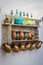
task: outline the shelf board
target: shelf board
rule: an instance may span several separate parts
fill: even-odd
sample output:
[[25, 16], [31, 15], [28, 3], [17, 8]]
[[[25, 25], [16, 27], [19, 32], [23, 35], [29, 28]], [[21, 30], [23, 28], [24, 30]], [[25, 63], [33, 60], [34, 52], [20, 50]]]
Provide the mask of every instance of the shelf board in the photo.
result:
[[40, 40], [38, 40], [12, 40], [12, 42], [36, 42]]
[[9, 23], [6, 23], [2, 24], [2, 26], [8, 26], [12, 24]]
[[40, 26], [34, 25], [24, 25], [16, 24], [12, 24], [12, 26], [16, 26], [23, 27], [38, 27]]
[[14, 24], [6, 23], [1, 25], [6, 26], [11, 26], [9, 25], [13, 26], [22, 27], [36, 27], [34, 28], [39, 27], [41, 26], [36, 25], [26, 25]]

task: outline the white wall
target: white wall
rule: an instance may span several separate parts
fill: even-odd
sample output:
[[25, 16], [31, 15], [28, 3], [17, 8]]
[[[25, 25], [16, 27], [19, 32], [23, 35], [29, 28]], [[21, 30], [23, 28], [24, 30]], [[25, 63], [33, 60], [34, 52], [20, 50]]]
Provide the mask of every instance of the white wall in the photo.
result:
[[[5, 16], [3, 15], [8, 14], [11, 12], [9, 11], [13, 9], [15, 13], [15, 9], [19, 9], [17, 10], [21, 11], [19, 10], [29, 12], [30, 14], [33, 13], [33, 17], [36, 18], [41, 18], [43, 15], [43, 0], [0, 0], [0, 5], [2, 8], [2, 10], [0, 14], [0, 46], [1, 44], [1, 25], [3, 22], [3, 20]], [[42, 47], [38, 50], [30, 52], [26, 52], [20, 53], [21, 52], [17, 53], [6, 54], [1, 51], [1, 48], [0, 51], [0, 65], [43, 65], [43, 61], [42, 63], [43, 57], [43, 51], [42, 53], [43, 49], [42, 51], [43, 47], [43, 44]], [[40, 29], [39, 27], [39, 32], [40, 36], [39, 34], [41, 40], [43, 40], [43, 35], [42, 37], [43, 31], [43, 27], [41, 27]]]
[[0, 1], [0, 5], [2, 8], [2, 12], [5, 13], [5, 14], [11, 12], [9, 11], [13, 9], [15, 13], [15, 9], [21, 10], [24, 11], [28, 11], [30, 14], [33, 13], [33, 17], [37, 18], [38, 17], [39, 18], [43, 16], [43, 0], [3, 0], [5, 1], [1, 0]]

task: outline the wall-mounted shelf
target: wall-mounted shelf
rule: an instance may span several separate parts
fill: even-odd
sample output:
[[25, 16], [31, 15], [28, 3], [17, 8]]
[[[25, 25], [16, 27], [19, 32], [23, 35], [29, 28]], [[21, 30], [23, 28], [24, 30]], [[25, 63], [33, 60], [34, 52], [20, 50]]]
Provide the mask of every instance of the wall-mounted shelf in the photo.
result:
[[[19, 46], [19, 41], [20, 43], [23, 42], [23, 44], [26, 43], [30, 44], [30, 42], [33, 43], [30, 48], [29, 48], [34, 49], [34, 48], [40, 48], [41, 47], [41, 44], [42, 42], [39, 39], [38, 27], [41, 27], [39, 26], [39, 23], [41, 20], [38, 20], [38, 19], [32, 19], [32, 18], [22, 18], [26, 20], [26, 19], [32, 20], [32, 21], [35, 21], [35, 25], [20, 25], [20, 24], [10, 24], [10, 23], [5, 23], [5, 24], [2, 24], [2, 43], [5, 43], [5, 44], [8, 43], [8, 44], [18, 43]], [[20, 30], [23, 30], [23, 33], [24, 33], [24, 40], [19, 40], [19, 39], [14, 40], [12, 39], [12, 35], [11, 34], [12, 33], [12, 30], [15, 30], [16, 34], [18, 33], [20, 35]], [[33, 36], [37, 34], [38, 36], [37, 39], [35, 39], [33, 38], [33, 39], [30, 39], [28, 40], [28, 38], [27, 39], [25, 38], [25, 33], [28, 34], [30, 32], [32, 33]], [[16, 48], [16, 51], [19, 51], [17, 50], [18, 47]], [[16, 18], [14, 15], [13, 18]], [[37, 43], [35, 44], [35, 42]], [[35, 44], [34, 46], [33, 44]], [[11, 50], [11, 47], [10, 50]], [[8, 50], [7, 51], [9, 52]], [[19, 38], [21, 38], [19, 37]], [[12, 45], [11, 45], [12, 46]], [[38, 45], [38, 46], [37, 45]], [[24, 47], [24, 46], [23, 46]], [[25, 46], [26, 47], [26, 46]], [[32, 48], [31, 47], [32, 47]], [[8, 48], [9, 49], [9, 48]], [[15, 50], [15, 49], [14, 50]]]

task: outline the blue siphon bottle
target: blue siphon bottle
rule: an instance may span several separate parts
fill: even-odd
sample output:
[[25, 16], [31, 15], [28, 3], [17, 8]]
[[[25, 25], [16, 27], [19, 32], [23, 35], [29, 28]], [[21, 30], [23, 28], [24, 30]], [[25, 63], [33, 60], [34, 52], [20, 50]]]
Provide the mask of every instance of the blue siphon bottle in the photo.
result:
[[22, 16], [22, 11], [20, 11], [19, 15], [19, 19], [18, 24], [24, 25], [22, 24], [24, 24], [24, 20]]
[[18, 9], [16, 9], [15, 19], [14, 20], [14, 24], [18, 24], [19, 19], [18, 18], [19, 14], [18, 13]]

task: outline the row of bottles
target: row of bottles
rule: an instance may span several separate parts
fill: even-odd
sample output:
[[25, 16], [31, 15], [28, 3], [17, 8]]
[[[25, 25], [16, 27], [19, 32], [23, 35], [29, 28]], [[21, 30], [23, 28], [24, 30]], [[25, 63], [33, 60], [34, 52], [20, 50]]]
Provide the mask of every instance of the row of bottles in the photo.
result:
[[30, 42], [25, 44], [27, 45], [25, 45], [21, 43], [20, 45], [18, 44], [19, 45], [13, 44], [3, 43], [2, 46], [2, 48], [5, 52], [10, 53], [11, 51], [15, 52], [27, 50], [39, 49], [40, 48], [42, 43], [41, 42], [40, 40], [39, 42], [32, 43]]
[[[10, 17], [7, 17], [7, 14], [5, 20], [4, 19], [4, 23], [11, 23], [15, 24], [28, 25], [35, 25], [35, 21], [29, 20], [28, 17], [29, 19], [29, 14], [28, 11], [26, 15], [24, 11], [23, 14], [21, 10], [18, 14], [18, 10], [16, 10], [16, 14], [15, 15], [14, 14], [15, 18], [13, 18], [13, 10], [11, 10], [10, 15]], [[32, 18], [33, 17], [31, 13], [31, 17], [30, 18]], [[25, 18], [26, 18], [26, 19], [25, 20]]]
[[[28, 17], [32, 18], [33, 17], [32, 12], [30, 17], [28, 11], [27, 13], [20, 11], [19, 13], [18, 9], [16, 9], [16, 13], [15, 16], [20, 17], [18, 16], [23, 17]], [[13, 15], [14, 15], [13, 12], [13, 10], [11, 10], [10, 14]]]
[[33, 40], [31, 39], [35, 40], [37, 39], [38, 40], [39, 39], [38, 34], [34, 34], [34, 35], [30, 32], [25, 32], [22, 30], [21, 30], [17, 32], [13, 29], [12, 28], [11, 34], [12, 40]]

